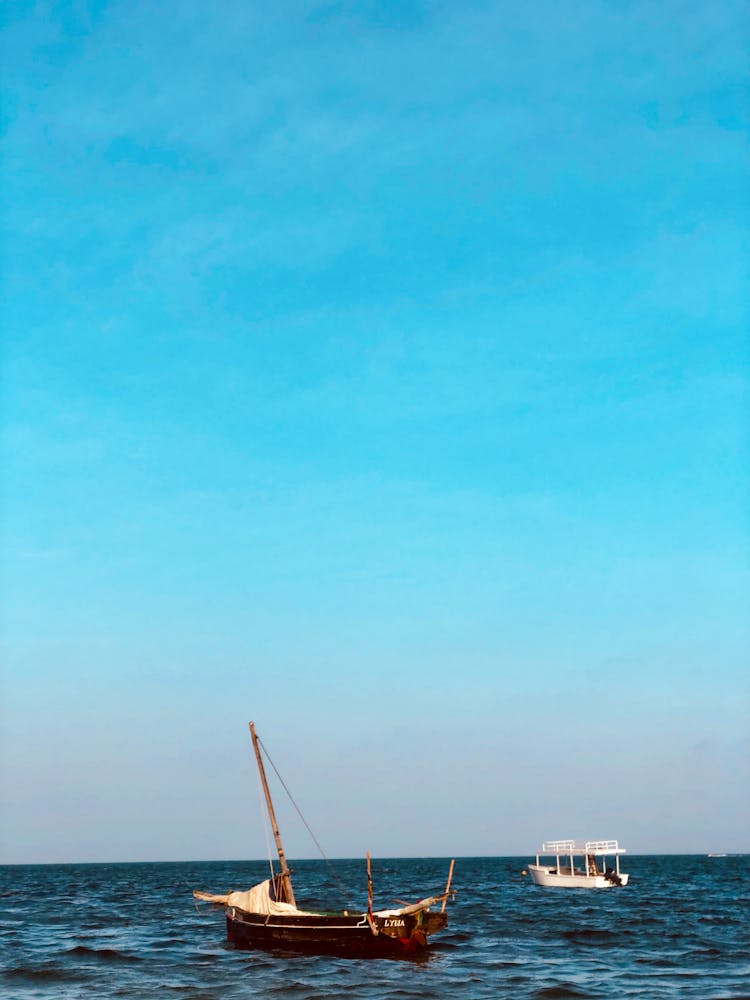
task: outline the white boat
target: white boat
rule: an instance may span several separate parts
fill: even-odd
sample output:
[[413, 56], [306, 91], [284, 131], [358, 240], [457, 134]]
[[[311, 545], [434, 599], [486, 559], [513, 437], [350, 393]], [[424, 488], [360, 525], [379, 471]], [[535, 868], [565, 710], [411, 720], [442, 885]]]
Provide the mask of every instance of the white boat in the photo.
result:
[[[629, 875], [620, 871], [619, 857], [627, 851], [620, 848], [616, 840], [587, 841], [580, 845], [572, 840], [558, 840], [544, 843], [536, 855], [536, 864], [529, 864], [529, 872], [535, 885], [575, 888], [607, 888], [627, 885]], [[615, 868], [608, 866], [607, 857], [613, 857]], [[545, 857], [551, 859], [546, 863], [540, 863]]]

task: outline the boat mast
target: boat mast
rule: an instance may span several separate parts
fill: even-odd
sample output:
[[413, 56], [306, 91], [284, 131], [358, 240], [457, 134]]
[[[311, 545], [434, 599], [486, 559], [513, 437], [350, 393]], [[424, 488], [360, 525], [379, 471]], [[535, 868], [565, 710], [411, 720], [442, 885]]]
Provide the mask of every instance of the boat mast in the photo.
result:
[[249, 727], [258, 768], [266, 800], [267, 807], [281, 868], [281, 878], [287, 902], [296, 907], [291, 881], [291, 875], [286, 860], [271, 798], [254, 723], [250, 722]]

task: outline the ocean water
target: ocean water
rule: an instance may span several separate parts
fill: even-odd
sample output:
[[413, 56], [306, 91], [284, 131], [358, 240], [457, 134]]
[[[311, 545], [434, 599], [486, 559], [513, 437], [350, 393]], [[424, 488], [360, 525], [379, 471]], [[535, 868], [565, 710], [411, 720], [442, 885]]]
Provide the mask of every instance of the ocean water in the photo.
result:
[[[193, 905], [192, 888], [220, 891], [245, 888], [267, 876], [268, 863], [240, 862], [10, 866], [0, 867], [0, 996], [22, 1000], [33, 998], [267, 998], [345, 1000], [392, 998], [539, 998], [750, 998], [750, 856], [709, 859], [703, 856], [627, 857], [622, 866], [632, 877], [628, 887], [601, 891], [539, 888], [520, 874], [528, 858], [457, 858], [454, 879], [457, 897], [449, 906], [450, 924], [422, 960], [390, 959], [368, 960], [237, 951], [226, 945], [223, 909]], [[413, 900], [443, 887], [449, 865], [445, 859], [374, 860], [375, 908], [392, 905], [393, 898]], [[300, 905], [343, 904], [341, 890], [322, 861], [294, 863], [295, 889]], [[366, 898], [365, 865], [358, 860], [333, 863], [342, 881], [353, 888], [348, 903], [361, 906]]]

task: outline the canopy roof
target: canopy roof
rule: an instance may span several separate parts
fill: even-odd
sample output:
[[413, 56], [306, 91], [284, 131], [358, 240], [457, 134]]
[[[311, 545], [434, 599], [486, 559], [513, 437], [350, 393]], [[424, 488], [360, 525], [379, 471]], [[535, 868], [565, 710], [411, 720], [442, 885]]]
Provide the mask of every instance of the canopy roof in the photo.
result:
[[564, 854], [585, 854], [597, 856], [621, 854], [627, 853], [625, 849], [620, 849], [617, 840], [608, 840], [586, 841], [582, 843], [571, 840], [559, 840], [543, 843], [539, 854], [557, 855]]

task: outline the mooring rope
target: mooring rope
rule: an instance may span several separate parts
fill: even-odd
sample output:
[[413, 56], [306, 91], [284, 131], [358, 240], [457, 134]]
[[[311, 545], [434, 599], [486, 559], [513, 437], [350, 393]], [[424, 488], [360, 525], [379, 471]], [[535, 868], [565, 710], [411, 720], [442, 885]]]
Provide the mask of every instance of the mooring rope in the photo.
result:
[[335, 881], [343, 892], [344, 898], [348, 901], [352, 891], [347, 887], [338, 874], [328, 858], [314, 833], [301, 811], [264, 744], [259, 737], [256, 738], [288, 797], [311, 837], [328, 868], [330, 873]]

